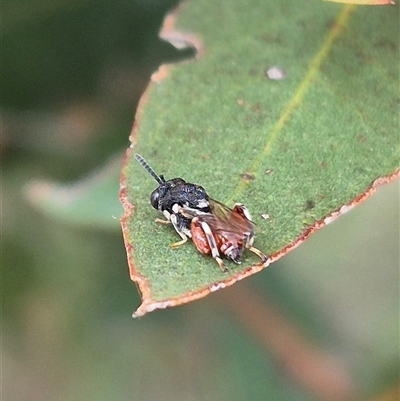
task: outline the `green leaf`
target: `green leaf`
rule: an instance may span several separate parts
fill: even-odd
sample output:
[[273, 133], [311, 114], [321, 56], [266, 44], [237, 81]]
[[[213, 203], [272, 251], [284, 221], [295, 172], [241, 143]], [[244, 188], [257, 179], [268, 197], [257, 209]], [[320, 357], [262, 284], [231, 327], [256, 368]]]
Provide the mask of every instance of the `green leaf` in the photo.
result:
[[[185, 303], [227, 286], [262, 269], [256, 257], [247, 252], [241, 266], [228, 263], [229, 273], [224, 275], [212, 258], [200, 255], [191, 242], [173, 251], [167, 246], [180, 239], [172, 228], [153, 222], [160, 215], [149, 205], [149, 195], [157, 184], [132, 157], [134, 152], [141, 153], [158, 173], [168, 178], [180, 177], [204, 186], [211, 197], [232, 205], [236, 202], [244, 203], [250, 210], [254, 220], [261, 230], [255, 241], [255, 246], [271, 256], [270, 261], [275, 261], [303, 241], [313, 232], [369, 196], [378, 186], [399, 176], [398, 107], [398, 8], [369, 9], [315, 2], [235, 1], [212, 3], [202, 1], [188, 2], [179, 16], [179, 29], [193, 32], [201, 46], [198, 59], [170, 68], [166, 79], [150, 86], [139, 108], [138, 123], [130, 136], [135, 150], [128, 150], [121, 183], [121, 198], [125, 211], [122, 223], [132, 279], [137, 282], [142, 293], [143, 303], [135, 315], [140, 315], [152, 310]], [[269, 79], [266, 71], [275, 66], [282, 72], [282, 80]]]
[[392, 0], [326, 0], [324, 1], [329, 1], [339, 3], [355, 4], [360, 5], [393, 5], [396, 3]]

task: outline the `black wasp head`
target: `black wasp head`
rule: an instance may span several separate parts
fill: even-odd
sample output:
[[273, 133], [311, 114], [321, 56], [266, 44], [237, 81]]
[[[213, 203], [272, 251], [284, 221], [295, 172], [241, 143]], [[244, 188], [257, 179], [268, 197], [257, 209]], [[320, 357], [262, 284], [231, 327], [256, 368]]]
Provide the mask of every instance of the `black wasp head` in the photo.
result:
[[152, 207], [158, 210], [159, 205], [160, 191], [160, 187], [164, 185], [165, 183], [165, 180], [163, 175], [160, 175], [160, 179], [164, 182], [162, 183], [151, 193], [150, 200]]
[[151, 194], [150, 198], [150, 202], [153, 208], [157, 209], [158, 211], [159, 201], [159, 188], [156, 188]]
[[164, 181], [151, 193], [150, 200], [152, 207], [158, 210], [162, 211], [169, 208], [166, 202], [167, 199], [167, 203], [171, 197], [170, 195], [172, 191], [173, 191], [175, 187], [180, 186], [186, 184], [184, 180], [180, 178], [171, 179], [166, 182], [162, 174], [160, 178]]

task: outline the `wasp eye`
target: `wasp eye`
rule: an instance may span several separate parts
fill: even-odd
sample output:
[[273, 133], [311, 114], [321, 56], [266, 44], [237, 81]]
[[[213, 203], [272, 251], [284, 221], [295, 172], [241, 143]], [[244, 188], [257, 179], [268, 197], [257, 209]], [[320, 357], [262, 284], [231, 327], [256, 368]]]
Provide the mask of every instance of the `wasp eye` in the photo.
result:
[[150, 199], [151, 204], [153, 208], [158, 209], [159, 203], [159, 192], [157, 187], [152, 193]]

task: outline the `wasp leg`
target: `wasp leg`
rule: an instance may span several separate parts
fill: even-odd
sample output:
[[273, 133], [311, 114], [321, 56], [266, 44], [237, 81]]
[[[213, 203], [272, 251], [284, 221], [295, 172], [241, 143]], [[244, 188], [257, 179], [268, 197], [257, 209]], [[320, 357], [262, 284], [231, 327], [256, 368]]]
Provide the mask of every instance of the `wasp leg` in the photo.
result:
[[247, 249], [255, 254], [260, 257], [261, 261], [264, 263], [268, 260], [268, 256], [266, 255], [262, 252], [256, 248], [251, 246], [247, 248]]
[[173, 214], [172, 213], [170, 222], [172, 223], [175, 229], [182, 239], [183, 240], [170, 244], [170, 248], [176, 248], [182, 245], [188, 241], [188, 237], [180, 230], [177, 224], [177, 219], [176, 215]]
[[243, 240], [243, 244], [244, 248], [249, 249], [249, 251], [252, 247], [254, 240], [255, 237], [253, 233], [247, 233], [246, 235], [245, 233]]
[[204, 222], [200, 221], [201, 226], [204, 232], [207, 239], [207, 241], [210, 247], [212, 257], [214, 258], [220, 267], [222, 271], [222, 272], [226, 273], [228, 270], [220, 257], [217, 244], [214, 236], [208, 224]]
[[182, 233], [178, 233], [181, 235], [182, 239], [181, 241], [176, 242], [169, 245], [170, 247], [170, 248], [174, 249], [179, 247], [180, 246], [184, 244], [188, 241], [188, 237], [184, 234]]
[[252, 224], [252, 219], [249, 211], [245, 205], [238, 203], [236, 203], [233, 208], [232, 210], [237, 213], [250, 222], [249, 227], [248, 226], [249, 231], [246, 235], [245, 241], [244, 244], [245, 248], [249, 249], [252, 245], [254, 241], [255, 236], [255, 232], [254, 227]]
[[[244, 243], [245, 248], [249, 250], [255, 254], [261, 259], [262, 263], [264, 263], [268, 260], [268, 256], [256, 248], [252, 246], [254, 241], [255, 235], [254, 237], [254, 232], [253, 230], [245, 236]], [[247, 220], [252, 221], [252, 219], [249, 211], [245, 205], [238, 203], [234, 205], [233, 210], [237, 213], [238, 213], [247, 219]]]
[[246, 206], [240, 203], [235, 203], [232, 210], [238, 213], [247, 219], [247, 220], [252, 221], [252, 218], [250, 213]]
[[155, 220], [156, 223], [165, 224], [169, 224], [171, 219], [171, 214], [168, 212], [170, 211], [164, 210], [163, 213], [166, 219], [167, 220], [164, 220], [157, 218]]
[[213, 259], [215, 259], [221, 269], [223, 273], [227, 273], [228, 271], [228, 270], [225, 265], [221, 258], [220, 257], [216, 257]]
[[169, 224], [172, 222], [169, 220], [165, 220], [157, 218], [155, 220], [156, 223], [163, 224]]

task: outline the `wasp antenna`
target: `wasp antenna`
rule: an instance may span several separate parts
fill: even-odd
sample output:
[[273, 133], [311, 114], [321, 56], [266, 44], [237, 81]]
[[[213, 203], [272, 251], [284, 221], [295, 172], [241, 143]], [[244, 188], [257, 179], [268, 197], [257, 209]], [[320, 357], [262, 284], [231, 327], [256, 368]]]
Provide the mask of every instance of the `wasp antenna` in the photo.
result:
[[164, 183], [165, 181], [164, 179], [155, 173], [155, 172], [147, 162], [141, 155], [136, 153], [134, 156], [136, 160], [140, 163], [153, 178], [160, 184]]

